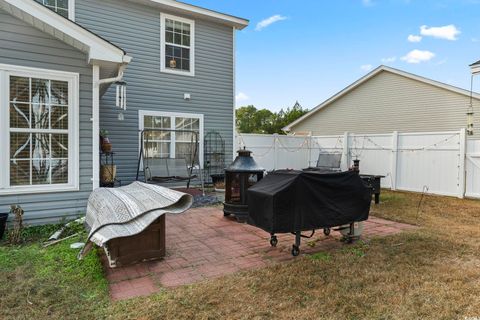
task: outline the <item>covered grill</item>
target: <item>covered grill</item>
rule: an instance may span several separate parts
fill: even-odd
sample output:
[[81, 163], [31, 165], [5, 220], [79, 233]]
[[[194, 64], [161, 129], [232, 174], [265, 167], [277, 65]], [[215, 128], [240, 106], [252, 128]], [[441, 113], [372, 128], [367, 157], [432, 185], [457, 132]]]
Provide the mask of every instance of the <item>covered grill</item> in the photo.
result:
[[272, 246], [277, 245], [276, 233], [295, 233], [296, 240], [292, 250], [292, 255], [298, 255], [299, 251], [301, 232], [311, 230], [324, 229], [327, 234], [332, 227], [350, 225], [350, 235], [354, 234], [353, 223], [368, 220], [371, 198], [371, 190], [362, 181], [357, 172], [341, 172], [337, 173], [317, 171], [282, 171], [272, 172], [248, 190], [248, 203], [249, 223], [270, 233]]

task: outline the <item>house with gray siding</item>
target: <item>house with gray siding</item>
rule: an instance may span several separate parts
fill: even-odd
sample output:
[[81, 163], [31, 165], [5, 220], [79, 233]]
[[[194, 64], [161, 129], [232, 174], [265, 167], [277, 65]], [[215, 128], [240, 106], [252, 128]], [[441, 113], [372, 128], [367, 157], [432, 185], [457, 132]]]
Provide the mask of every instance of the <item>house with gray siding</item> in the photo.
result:
[[[472, 102], [474, 111], [480, 106], [480, 95], [443, 83], [386, 66], [380, 66], [325, 101], [283, 129], [291, 134], [302, 135], [335, 135], [347, 132], [359, 134], [380, 134], [397, 132], [432, 132], [457, 131], [463, 128], [467, 128], [468, 120], [467, 114]], [[474, 123], [480, 122], [480, 114], [474, 113]], [[478, 138], [480, 134], [478, 128], [474, 129], [474, 137]]]
[[[203, 166], [203, 137], [210, 129], [219, 132], [225, 141], [227, 161], [231, 160], [233, 152], [234, 124], [235, 56], [235, 32], [248, 26], [247, 20], [181, 2], [169, 0], [0, 0], [0, 149], [5, 151], [0, 156], [0, 212], [9, 212], [9, 205], [20, 205], [25, 211], [25, 218], [28, 224], [46, 223], [84, 214], [90, 191], [100, 186], [100, 171], [99, 134], [101, 129], [108, 131], [115, 155], [118, 179], [125, 185], [135, 180], [139, 150], [139, 129], [154, 128], [197, 131], [200, 138], [198, 166]], [[180, 135], [170, 134], [150, 143], [157, 156], [174, 158], [181, 156], [187, 142]], [[117, 85], [119, 81], [127, 83], [126, 109], [117, 107]]]

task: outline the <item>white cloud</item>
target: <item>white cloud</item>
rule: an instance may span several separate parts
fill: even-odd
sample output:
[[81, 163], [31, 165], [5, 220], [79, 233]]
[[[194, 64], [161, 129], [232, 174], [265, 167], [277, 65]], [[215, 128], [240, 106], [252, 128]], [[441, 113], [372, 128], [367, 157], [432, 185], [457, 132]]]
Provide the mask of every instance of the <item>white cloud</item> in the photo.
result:
[[383, 63], [391, 63], [395, 62], [397, 58], [396, 56], [391, 56], [393, 57], [382, 58], [381, 61]]
[[436, 63], [436, 65], [442, 65], [446, 63], [447, 63], [448, 60], [446, 59], [444, 59]]
[[366, 65], [362, 65], [361, 64], [360, 69], [363, 71], [367, 72], [372, 70], [373, 68], [374, 67], [370, 64], [364, 64]]
[[449, 40], [453, 41], [458, 39], [457, 36], [461, 33], [460, 31], [455, 25], [451, 24], [452, 25], [448, 25], [439, 27], [429, 27], [425, 25], [424, 25], [420, 27], [420, 31], [421, 35], [426, 36], [430, 36], [436, 38]]
[[407, 39], [408, 39], [409, 42], [413, 42], [416, 43], [421, 41], [422, 40], [422, 36], [416, 35], [409, 35]]
[[239, 92], [236, 96], [236, 101], [237, 103], [245, 101], [249, 99], [249, 96], [242, 92]]
[[406, 55], [402, 57], [401, 56], [401, 60], [405, 61], [408, 63], [417, 64], [419, 63], [428, 61], [435, 57], [435, 54], [427, 50], [420, 50], [416, 49], [411, 51]]
[[273, 24], [274, 23], [285, 20], [288, 18], [284, 16], [282, 16], [277, 14], [277, 15], [272, 16], [261, 21], [256, 25], [256, 31], [260, 31], [265, 28]]

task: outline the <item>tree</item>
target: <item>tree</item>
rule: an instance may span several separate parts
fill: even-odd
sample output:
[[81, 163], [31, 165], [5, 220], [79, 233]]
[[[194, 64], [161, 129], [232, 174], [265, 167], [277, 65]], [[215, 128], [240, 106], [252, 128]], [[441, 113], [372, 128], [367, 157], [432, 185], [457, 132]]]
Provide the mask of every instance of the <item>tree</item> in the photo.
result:
[[236, 110], [236, 120], [237, 130], [242, 133], [263, 133], [261, 134], [269, 133], [273, 125], [273, 113], [267, 109], [257, 110], [253, 105], [249, 105], [240, 108]]
[[272, 134], [276, 133], [281, 135], [286, 133], [281, 129], [294, 121], [308, 112], [308, 110], [303, 108], [297, 101], [296, 103], [292, 108], [288, 108], [284, 111], [283, 109], [276, 113], [271, 112], [270, 110], [264, 109], [258, 110], [252, 105], [242, 107], [236, 110], [236, 120], [237, 130], [241, 133], [251, 133]]

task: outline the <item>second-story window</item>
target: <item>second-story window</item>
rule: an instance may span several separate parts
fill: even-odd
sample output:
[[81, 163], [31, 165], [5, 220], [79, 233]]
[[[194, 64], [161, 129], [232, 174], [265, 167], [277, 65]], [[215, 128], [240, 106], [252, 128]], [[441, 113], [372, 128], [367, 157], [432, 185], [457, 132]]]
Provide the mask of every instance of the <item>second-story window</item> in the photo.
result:
[[194, 76], [194, 21], [178, 17], [162, 14], [161, 17], [162, 41], [161, 56], [161, 71], [166, 72], [189, 75]]
[[43, 4], [43, 5], [68, 19], [74, 20], [73, 8], [74, 6], [74, 0], [39, 0], [39, 2]]

